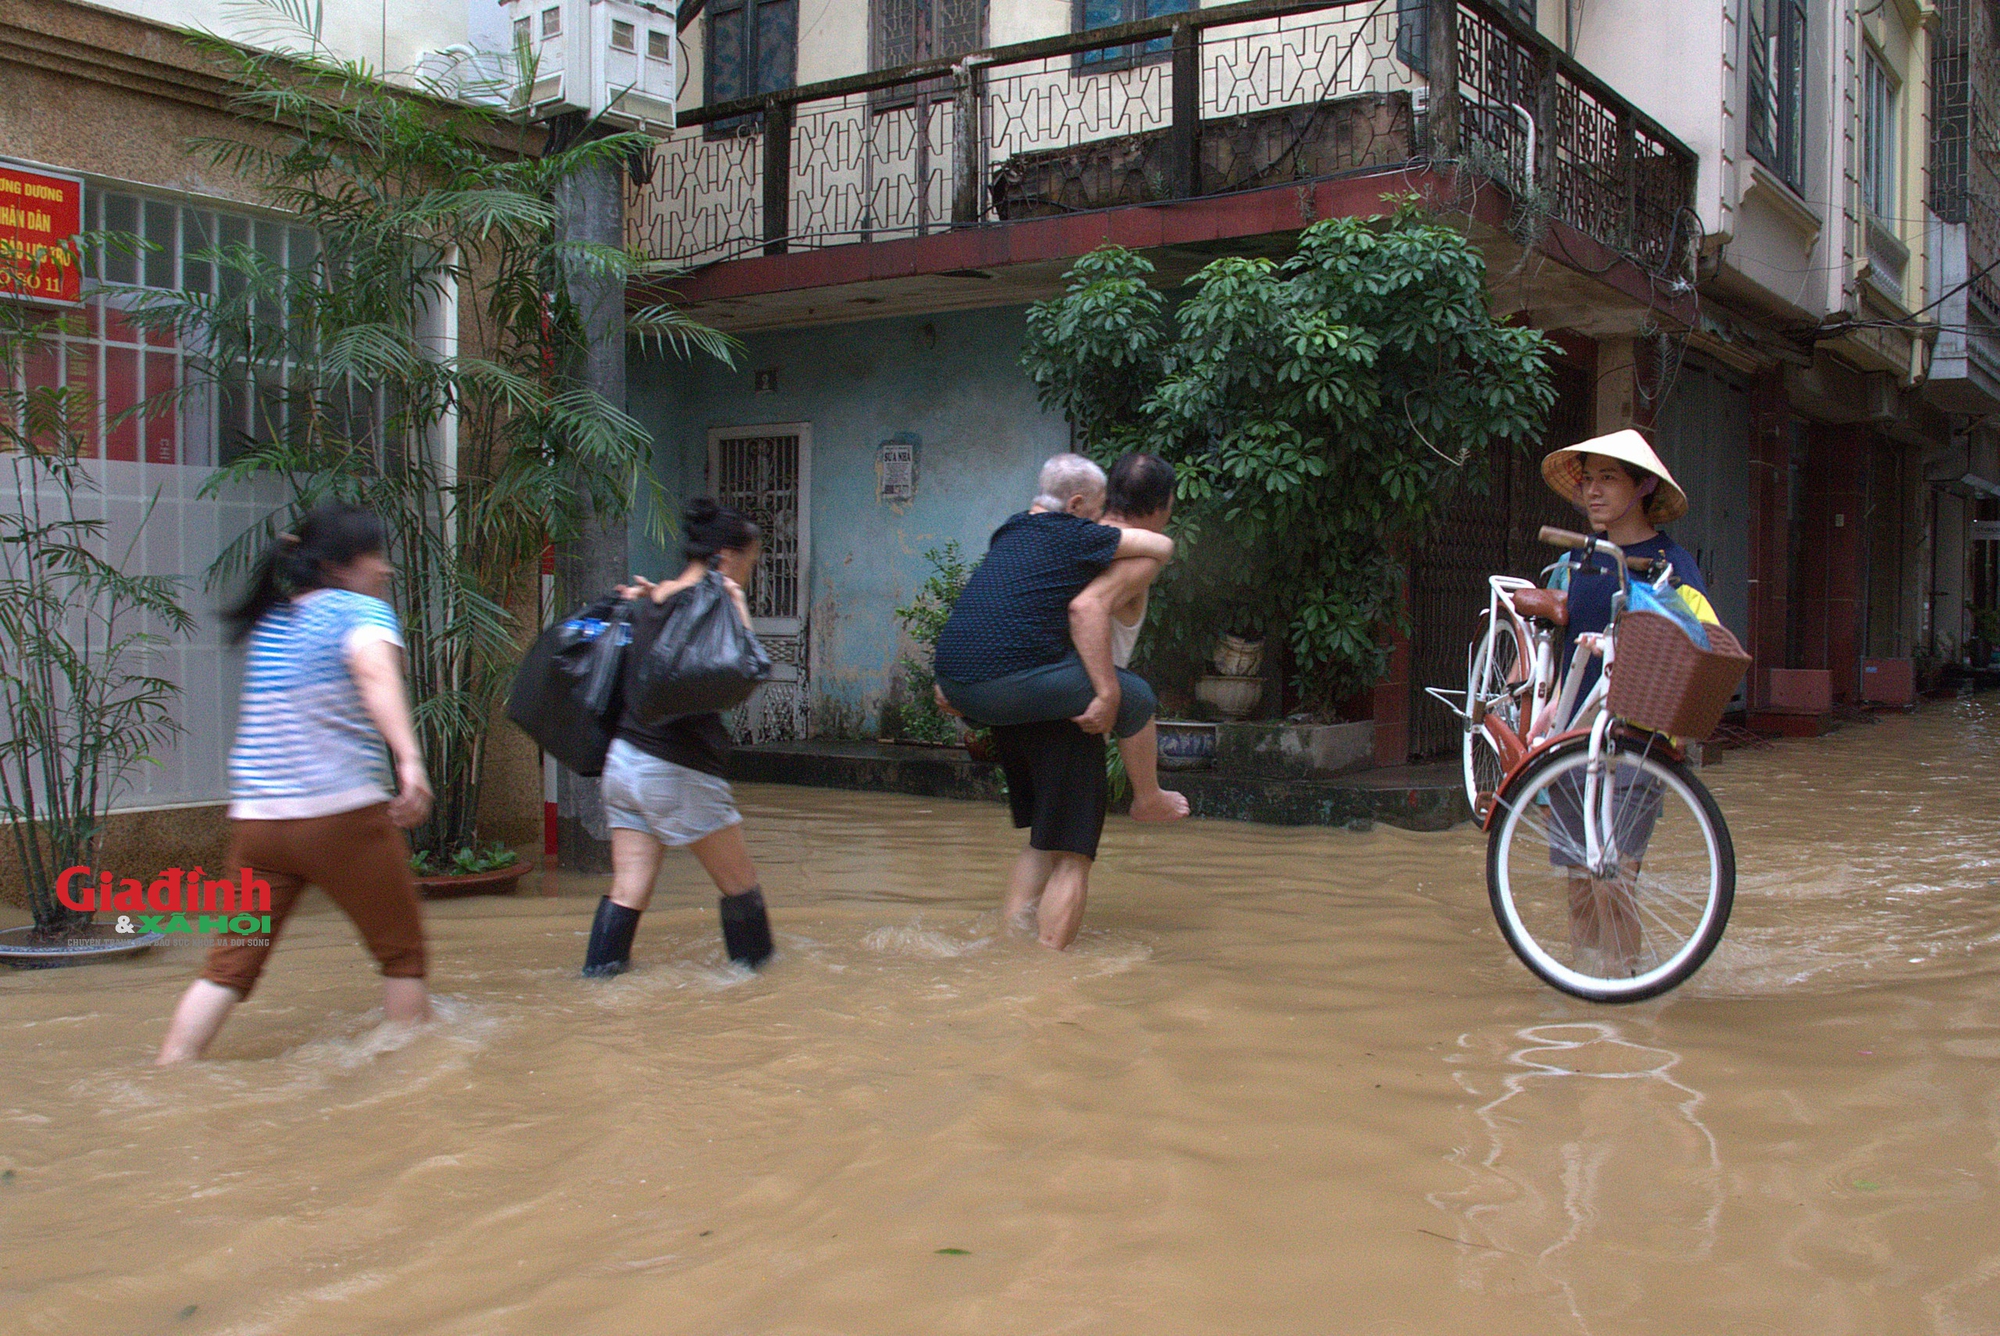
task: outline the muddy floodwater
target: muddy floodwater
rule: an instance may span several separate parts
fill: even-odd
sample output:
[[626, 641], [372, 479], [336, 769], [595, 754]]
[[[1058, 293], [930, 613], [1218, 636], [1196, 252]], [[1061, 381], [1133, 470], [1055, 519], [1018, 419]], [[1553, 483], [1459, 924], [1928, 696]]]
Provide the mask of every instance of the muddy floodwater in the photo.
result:
[[1994, 1333], [2000, 1318], [2000, 713], [1989, 696], [1727, 757], [1707, 770], [1740, 851], [1737, 910], [1719, 954], [1679, 993], [1626, 1008], [1597, 1007], [1550, 992], [1509, 955], [1486, 908], [1481, 834], [1269, 828], [1210, 822], [1163, 830], [1112, 820], [1080, 945], [1064, 957], [998, 934], [991, 906], [1016, 841], [997, 806], [771, 787], [740, 791], [779, 937], [780, 960], [757, 978], [725, 967], [710, 893], [690, 859], [671, 860], [627, 977], [593, 984], [576, 977], [598, 881], [532, 876], [517, 897], [434, 903], [428, 915], [443, 1019], [414, 1036], [374, 1028], [378, 986], [344, 919], [316, 896], [294, 921], [263, 987], [201, 1064], [161, 1073], [146, 1066], [198, 957], [187, 938], [126, 964], [0, 976], [0, 1322], [9, 1333], [282, 1333], [286, 1336], [1006, 1333]]

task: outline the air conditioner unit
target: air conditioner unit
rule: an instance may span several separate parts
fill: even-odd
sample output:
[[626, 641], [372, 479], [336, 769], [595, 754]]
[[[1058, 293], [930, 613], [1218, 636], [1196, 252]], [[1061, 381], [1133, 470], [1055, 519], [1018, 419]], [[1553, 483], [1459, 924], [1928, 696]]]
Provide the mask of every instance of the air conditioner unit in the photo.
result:
[[1885, 372], [1874, 372], [1863, 375], [1863, 419], [1875, 423], [1890, 423], [1902, 420], [1907, 411], [1893, 373]]
[[677, 86], [677, 31], [673, 7], [634, 0], [505, 0], [514, 52], [524, 59], [524, 102], [539, 116], [576, 111], [621, 128], [660, 131], [674, 127]]
[[415, 71], [421, 87], [438, 95], [463, 102], [489, 106], [510, 106], [518, 81], [513, 58], [509, 53], [477, 50], [470, 46], [456, 45], [440, 49], [423, 51], [418, 58]]

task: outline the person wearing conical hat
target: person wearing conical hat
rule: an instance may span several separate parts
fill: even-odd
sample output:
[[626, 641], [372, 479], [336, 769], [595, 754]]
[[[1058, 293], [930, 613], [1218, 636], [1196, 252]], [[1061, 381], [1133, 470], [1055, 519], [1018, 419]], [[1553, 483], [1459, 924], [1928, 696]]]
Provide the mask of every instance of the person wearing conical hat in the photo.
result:
[[[1585, 514], [1588, 531], [1620, 546], [1628, 556], [1663, 560], [1671, 565], [1674, 583], [1695, 615], [1704, 622], [1719, 624], [1694, 557], [1658, 527], [1681, 517], [1688, 511], [1687, 496], [1641, 433], [1629, 428], [1552, 451], [1542, 460], [1542, 474], [1550, 487]], [[1563, 662], [1568, 663], [1580, 635], [1601, 633], [1609, 622], [1612, 599], [1620, 584], [1608, 557], [1574, 554], [1569, 558], [1568, 621]], [[1582, 700], [1597, 676], [1597, 660], [1593, 659], [1577, 698]]]
[[[1627, 429], [1552, 451], [1541, 463], [1545, 482], [1588, 517], [1587, 530], [1618, 545], [1628, 555], [1666, 561], [1685, 602], [1701, 621], [1719, 625], [1694, 557], [1658, 527], [1687, 513], [1687, 496], [1639, 432]], [[1582, 865], [1582, 797], [1580, 782], [1567, 792], [1560, 782], [1551, 793], [1551, 863], [1569, 870], [1570, 931], [1574, 948], [1599, 952], [1606, 962], [1636, 962], [1644, 929], [1635, 896], [1638, 872], [1660, 805], [1658, 794], [1621, 799], [1621, 845], [1634, 855], [1621, 860], [1623, 876], [1594, 880]], [[1568, 621], [1560, 664], [1571, 664], [1579, 637], [1604, 632], [1620, 582], [1610, 559], [1596, 553], [1566, 555]], [[1601, 660], [1593, 656], [1582, 665], [1585, 676], [1574, 699], [1584, 701], [1599, 676]]]

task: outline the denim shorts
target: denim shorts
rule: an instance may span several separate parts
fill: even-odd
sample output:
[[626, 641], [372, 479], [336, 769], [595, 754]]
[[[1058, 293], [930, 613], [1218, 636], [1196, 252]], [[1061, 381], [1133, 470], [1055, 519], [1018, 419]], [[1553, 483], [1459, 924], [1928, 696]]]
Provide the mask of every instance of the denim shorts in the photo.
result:
[[610, 746], [602, 775], [601, 790], [609, 828], [643, 831], [671, 848], [687, 845], [741, 821], [729, 783], [720, 777], [657, 758], [618, 738]]
[[[1642, 862], [1664, 805], [1665, 786], [1650, 776], [1622, 770], [1612, 774], [1612, 830], [1622, 861]], [[1586, 774], [1580, 766], [1559, 778], [1545, 789], [1550, 809], [1547, 836], [1551, 866], [1581, 872], [1587, 867], [1585, 810]]]

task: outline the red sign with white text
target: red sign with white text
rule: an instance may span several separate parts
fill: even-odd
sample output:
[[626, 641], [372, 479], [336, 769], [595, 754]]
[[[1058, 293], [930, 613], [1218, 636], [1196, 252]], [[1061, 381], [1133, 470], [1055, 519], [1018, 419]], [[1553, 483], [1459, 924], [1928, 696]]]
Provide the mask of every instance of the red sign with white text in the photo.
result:
[[81, 272], [73, 241], [81, 230], [83, 181], [0, 163], [0, 296], [49, 302], [78, 303], [81, 297]]

